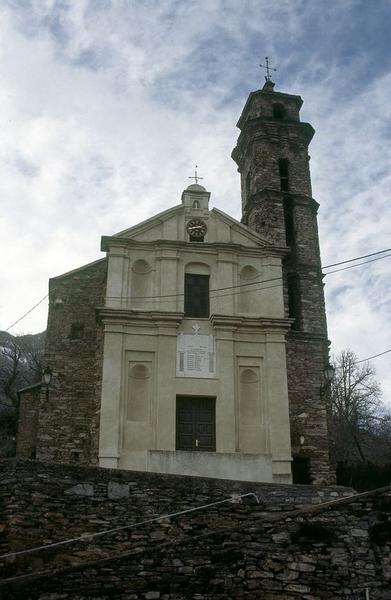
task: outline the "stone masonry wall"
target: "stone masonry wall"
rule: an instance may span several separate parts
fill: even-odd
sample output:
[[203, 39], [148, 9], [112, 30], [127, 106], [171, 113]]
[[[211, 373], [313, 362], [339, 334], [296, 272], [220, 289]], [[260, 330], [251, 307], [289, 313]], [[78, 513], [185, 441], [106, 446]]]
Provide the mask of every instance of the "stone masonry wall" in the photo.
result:
[[[2, 461], [2, 521], [0, 555], [82, 536], [84, 540], [23, 555], [0, 556], [0, 597], [5, 600], [54, 600], [83, 599], [162, 600], [237, 598], [275, 600], [299, 599], [321, 600], [341, 598], [364, 599], [368, 589], [370, 600], [391, 599], [391, 488], [359, 495], [346, 488], [305, 486], [281, 486], [71, 466], [25, 462]], [[130, 524], [136, 526], [93, 539], [89, 534]], [[144, 523], [152, 518], [201, 506], [205, 509]], [[253, 495], [238, 500], [237, 494], [258, 494], [260, 504]], [[234, 502], [220, 502], [233, 496]], [[325, 506], [321, 503], [335, 501]]]
[[50, 281], [49, 292], [49, 310], [45, 362], [54, 371], [47, 398], [45, 388], [41, 392], [39, 415], [37, 458], [44, 460], [73, 463], [93, 464], [97, 462], [97, 452], [99, 421], [103, 334], [101, 325], [96, 320], [96, 308], [103, 305], [106, 285], [106, 260], [102, 260]]
[[[330, 466], [330, 445], [328, 427], [327, 402], [327, 390], [323, 389], [322, 374], [324, 366], [325, 341], [304, 333], [292, 331], [288, 334], [287, 347], [287, 360], [291, 431], [292, 456], [310, 457], [311, 461], [311, 474], [314, 482], [323, 484], [335, 482], [334, 471]], [[299, 442], [302, 435], [302, 443]], [[310, 363], [312, 368], [308, 369]]]
[[18, 426], [16, 442], [16, 452], [19, 457], [24, 458], [34, 458], [36, 453], [38, 422], [38, 416], [40, 392], [40, 385], [38, 384], [19, 392], [18, 397]]
[[[298, 97], [272, 92], [270, 88], [251, 94], [239, 122], [242, 130], [232, 156], [237, 163], [242, 177], [242, 192], [250, 197], [245, 197], [243, 221], [272, 244], [283, 247], [287, 244], [283, 205], [287, 197], [292, 208], [292, 221], [289, 225], [289, 252], [283, 262], [285, 310], [288, 318], [289, 311], [287, 275], [294, 275], [300, 298], [295, 304], [300, 317], [296, 319], [294, 330], [290, 331], [287, 336], [288, 391], [294, 456], [310, 459], [312, 480], [318, 483], [332, 482], [334, 477], [333, 467], [330, 461], [327, 404], [327, 397], [323, 389], [323, 373], [328, 360], [328, 344], [317, 222], [317, 204], [312, 197], [309, 163], [308, 146], [314, 132], [309, 124], [291, 120], [288, 112], [293, 106], [300, 109], [301, 101]], [[257, 118], [251, 118], [252, 114], [268, 115], [266, 108], [280, 102], [285, 108], [288, 119]], [[288, 159], [287, 190], [281, 190], [279, 159]], [[304, 443], [300, 444], [300, 436], [304, 437]]]
[[[330, 459], [330, 437], [328, 429], [328, 413], [327, 392], [324, 387], [323, 373], [328, 360], [329, 340], [328, 342], [323, 284], [320, 267], [320, 258], [315, 203], [308, 198], [306, 202], [295, 198], [294, 211], [295, 241], [291, 247], [291, 253], [284, 262], [284, 288], [286, 311], [288, 307], [287, 273], [293, 273], [299, 277], [300, 295], [300, 331], [291, 330], [287, 337], [287, 362], [292, 442], [292, 455], [310, 458], [313, 480], [317, 483], [332, 483], [334, 479], [334, 469]], [[304, 443], [298, 444], [300, 435], [304, 436]]]

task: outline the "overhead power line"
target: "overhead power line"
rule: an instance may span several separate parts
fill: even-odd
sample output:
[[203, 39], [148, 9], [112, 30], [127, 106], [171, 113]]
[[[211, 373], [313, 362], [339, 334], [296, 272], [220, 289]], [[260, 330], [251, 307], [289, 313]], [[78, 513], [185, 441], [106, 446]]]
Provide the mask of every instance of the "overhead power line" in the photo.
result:
[[43, 298], [32, 307], [23, 315], [18, 319], [11, 325], [7, 328], [6, 327], [5, 331], [8, 331], [12, 328], [29, 314], [43, 302], [48, 296], [48, 294], [46, 294]]
[[380, 254], [391, 251], [391, 248], [387, 249], [386, 249], [375, 252], [365, 255], [346, 260], [335, 263], [321, 267], [324, 269], [329, 268], [343, 264], [366, 258]]
[[[60, 576], [65, 573], [69, 573], [76, 569], [96, 568], [100, 565], [110, 563], [120, 559], [143, 555], [151, 553], [151, 548], [144, 546], [140, 548], [122, 551], [121, 553], [108, 557], [85, 561], [55, 570], [54, 575]], [[316, 505], [305, 505], [297, 510], [295, 514], [304, 515], [311, 513], [318, 513], [332, 506], [343, 505], [352, 501], [356, 502], [360, 498], [364, 498], [374, 493], [374, 490], [371, 490], [336, 499], [326, 501]], [[220, 528], [207, 530], [191, 536], [190, 540], [193, 544], [196, 541], [204, 540], [217, 535], [234, 531], [241, 531], [247, 527], [241, 523], [232, 523]], [[22, 575], [18, 575], [2, 580], [1, 586], [9, 584], [18, 581], [20, 582], [43, 577], [49, 574], [53, 575], [53, 570], [42, 571], [26, 573]], [[190, 538], [185, 536], [182, 540], [178, 540], [174, 535], [154, 548], [159, 552], [171, 546], [180, 546], [188, 541]], [[290, 514], [286, 511], [268, 515], [268, 522], [278, 523], [282, 521]], [[254, 518], [253, 523], [262, 525], [265, 520], [265, 513], [259, 513], [262, 515]], [[388, 486], [381, 488], [377, 488], [376, 492], [385, 492], [389, 490]], [[8, 556], [13, 559], [18, 554], [23, 554], [23, 552], [12, 553]], [[254, 493], [248, 493], [247, 495], [253, 495], [259, 504], [259, 497]], [[162, 519], [167, 517], [158, 517], [150, 521]], [[191, 512], [196, 509], [195, 508], [184, 512]], [[218, 505], [226, 500], [216, 502]], [[39, 550], [41, 548], [36, 548], [31, 551]], [[235, 501], [232, 495], [231, 501]], [[89, 540], [88, 535], [84, 539]]]
[[18, 556], [35, 553], [50, 548], [62, 546], [81, 542], [90, 541], [95, 538], [104, 536], [121, 531], [137, 528], [147, 524], [199, 511], [221, 504], [229, 502], [236, 503], [243, 498], [251, 496], [255, 498], [257, 503], [260, 504], [260, 497], [253, 492], [248, 492], [243, 494], [232, 494], [231, 496], [218, 501], [162, 515], [126, 525], [117, 527], [107, 530], [103, 530], [98, 532], [84, 533], [80, 536], [22, 550], [9, 552], [0, 556], [0, 559], [14, 558]]
[[[180, 293], [148, 296], [106, 296], [106, 299], [120, 299], [124, 300], [128, 299], [133, 300], [162, 300], [170, 298], [172, 299], [184, 296], [184, 291]], [[272, 278], [254, 281], [252, 282], [219, 288], [209, 289], [210, 294], [221, 291], [238, 289], [259, 284], [272, 282], [277, 280], [281, 282], [281, 276]], [[328, 275], [339, 271], [349, 269], [385, 258], [391, 257], [391, 254], [385, 256], [381, 256], [373, 259], [356, 265], [352, 265], [323, 274]], [[261, 289], [270, 289], [268, 288], [259, 288], [258, 292], [263, 290]], [[225, 294], [228, 295], [233, 295], [235, 292], [231, 294]], [[352, 259], [345, 262], [351, 262]], [[219, 297], [218, 295], [213, 297]]]
[[[367, 261], [331, 271], [324, 274], [327, 275], [359, 266], [387, 258], [391, 257], [391, 253], [385, 256], [377, 256], [391, 251], [391, 248], [383, 250], [324, 266], [321, 268], [325, 269], [344, 264], [350, 263], [367, 257], [376, 256], [378, 257], [368, 261]], [[136, 297], [134, 296], [107, 296], [106, 299], [125, 299], [129, 298], [133, 300], [158, 300], [184, 296], [184, 293], [180, 293], [174, 294]], [[258, 281], [212, 289], [209, 293], [214, 293], [220, 291], [239, 289], [249, 286], [280, 280], [282, 279], [280, 277], [258, 280]], [[47, 294], [4, 331], [8, 331], [12, 328], [27, 316], [45, 300], [49, 296]], [[279, 286], [282, 284], [278, 284], [275, 286], [271, 286], [264, 288], [259, 288], [255, 291], [263, 291], [261, 290]], [[233, 294], [224, 294], [212, 296], [215, 298], [232, 295], [236, 292], [231, 293]]]
[[352, 265], [351, 265], [330, 271], [324, 274], [325, 276], [331, 274], [349, 269], [367, 264], [373, 262], [387, 258], [391, 257], [391, 254], [387, 254], [389, 255], [384, 255], [370, 260], [359, 263]]
[[[387, 350], [377, 354], [359, 360], [352, 363], [351, 362], [351, 366], [352, 366], [365, 362], [367, 362], [374, 359], [389, 353], [391, 352], [391, 348]], [[344, 368], [344, 366], [338, 366], [337, 365], [336, 370], [340, 370]]]
[[[216, 292], [236, 289], [274, 281], [278, 281], [281, 282], [281, 276], [277, 277], [240, 284], [218, 288], [209, 289], [209, 293], [212, 294]], [[171, 298], [184, 297], [184, 292], [179, 293], [162, 295], [144, 296], [106, 296], [107, 299], [126, 299], [128, 298], [134, 300], [149, 300]]]
[[366, 362], [373, 359], [384, 355], [391, 352], [391, 348], [387, 350], [382, 352], [354, 362], [355, 365], [364, 362]]

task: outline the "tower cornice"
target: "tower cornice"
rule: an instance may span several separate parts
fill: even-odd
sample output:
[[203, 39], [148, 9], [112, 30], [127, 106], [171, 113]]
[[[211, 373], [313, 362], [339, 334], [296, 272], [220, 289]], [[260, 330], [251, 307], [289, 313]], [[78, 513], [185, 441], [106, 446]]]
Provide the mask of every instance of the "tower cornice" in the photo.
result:
[[237, 127], [241, 130], [245, 123], [250, 112], [252, 107], [252, 105], [257, 98], [264, 97], [265, 99], [277, 102], [279, 101], [291, 103], [294, 103], [298, 112], [303, 104], [303, 101], [301, 97], [297, 95], [293, 95], [280, 92], [276, 92], [273, 90], [264, 89], [262, 90], [258, 90], [250, 93], [248, 97], [239, 119], [237, 123]]
[[300, 136], [303, 143], [308, 147], [315, 133], [314, 129], [309, 123], [291, 120], [285, 120], [281, 121], [268, 117], [258, 117], [247, 120], [238, 138], [237, 143], [231, 154], [232, 159], [237, 163], [239, 167], [246, 152], [247, 148], [257, 140], [262, 141], [264, 140], [268, 142], [274, 137], [280, 139], [282, 127], [289, 134], [289, 130]]
[[282, 200], [287, 197], [291, 198], [294, 202], [295, 206], [296, 205], [310, 206], [314, 211], [316, 213], [320, 205], [315, 199], [310, 196], [291, 192], [287, 192], [273, 189], [269, 188], [264, 188], [251, 196], [247, 203], [245, 207], [245, 212], [247, 213], [254, 206], [258, 203], [263, 201], [267, 198], [277, 200]]

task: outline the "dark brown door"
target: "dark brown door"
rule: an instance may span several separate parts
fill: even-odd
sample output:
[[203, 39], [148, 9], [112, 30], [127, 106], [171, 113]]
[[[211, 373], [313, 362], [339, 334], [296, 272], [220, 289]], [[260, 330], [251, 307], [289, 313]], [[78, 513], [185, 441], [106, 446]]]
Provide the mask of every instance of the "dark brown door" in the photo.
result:
[[215, 398], [182, 396], [177, 396], [176, 421], [176, 450], [202, 451], [216, 451], [215, 430]]

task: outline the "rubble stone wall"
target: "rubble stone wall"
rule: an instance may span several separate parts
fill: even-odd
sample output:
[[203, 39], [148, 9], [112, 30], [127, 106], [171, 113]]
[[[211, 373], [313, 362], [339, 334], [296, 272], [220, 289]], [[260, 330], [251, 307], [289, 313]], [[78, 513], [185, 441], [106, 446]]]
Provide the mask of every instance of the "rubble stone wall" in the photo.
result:
[[96, 320], [96, 308], [103, 305], [106, 285], [106, 260], [102, 260], [50, 281], [49, 292], [49, 312], [46, 345], [45, 362], [52, 370], [53, 374], [48, 393], [42, 385], [39, 409], [39, 420], [37, 446], [37, 458], [43, 460], [93, 464], [97, 462], [97, 442], [99, 423], [103, 336], [102, 327]]
[[[317, 221], [318, 204], [312, 197], [308, 147], [314, 131], [309, 124], [298, 122], [287, 118], [278, 119], [264, 118], [251, 118], [254, 110], [256, 114], [277, 102], [286, 108], [286, 117], [293, 106], [298, 110], [302, 102], [294, 96], [275, 93], [267, 87], [260, 91], [253, 93], [245, 107], [239, 122], [242, 130], [232, 155], [237, 164], [242, 180], [243, 222], [272, 244], [289, 249], [283, 263], [284, 281], [284, 293], [286, 316], [297, 316], [293, 328], [287, 335], [288, 392], [289, 398], [293, 456], [309, 459], [312, 480], [317, 483], [331, 483], [336, 475], [330, 457], [330, 442], [328, 429], [327, 398], [324, 392], [323, 372], [328, 362], [328, 343]], [[291, 303], [288, 299], [288, 276], [295, 276], [295, 289], [291, 289]], [[279, 165], [281, 159], [287, 160], [286, 180], [282, 180]], [[284, 205], [291, 207], [291, 219], [285, 224]], [[304, 444], [297, 443], [300, 436], [304, 437]]]
[[[47, 465], [31, 461], [2, 461], [3, 530], [0, 539], [0, 554], [15, 553], [7, 558], [0, 558], [0, 596], [5, 600], [23, 599], [58, 600], [79, 599], [164, 600], [232, 598], [276, 600], [291, 599], [320, 600], [340, 598], [365, 599], [368, 590], [370, 600], [384, 600], [391, 597], [391, 492], [390, 488], [358, 495], [348, 488], [261, 484], [51, 464]], [[14, 554], [28, 548], [80, 537], [84, 539], [68, 545], [53, 546], [31, 554]], [[133, 525], [94, 539], [86, 534]], [[150, 519], [177, 512], [183, 513], [154, 521]], [[186, 512], [196, 507], [205, 507], [201, 510]]]
[[19, 457], [29, 459], [35, 457], [36, 451], [38, 424], [38, 416], [40, 392], [40, 385], [38, 384], [19, 392], [18, 399], [18, 427], [16, 441], [16, 452]]

